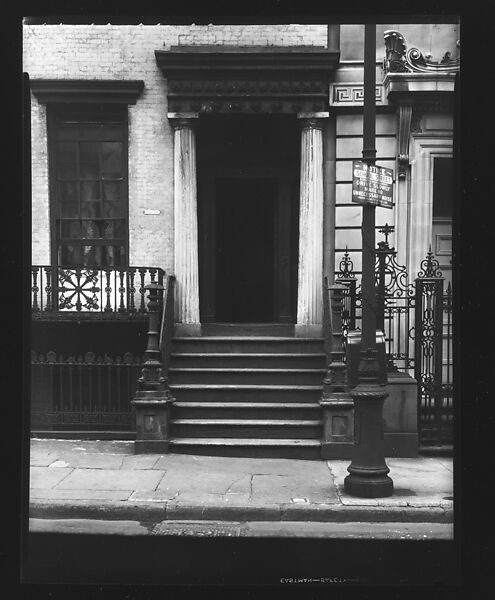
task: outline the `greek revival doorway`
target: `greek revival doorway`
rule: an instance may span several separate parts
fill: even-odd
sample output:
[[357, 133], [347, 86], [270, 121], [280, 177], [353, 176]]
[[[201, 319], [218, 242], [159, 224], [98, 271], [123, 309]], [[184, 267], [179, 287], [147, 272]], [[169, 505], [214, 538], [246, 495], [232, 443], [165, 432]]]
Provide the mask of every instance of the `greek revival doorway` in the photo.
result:
[[296, 319], [298, 228], [298, 199], [299, 133], [296, 118], [289, 116], [243, 116], [206, 117], [200, 120], [197, 137], [198, 159], [198, 219], [200, 310], [201, 322], [248, 323], [294, 323]]

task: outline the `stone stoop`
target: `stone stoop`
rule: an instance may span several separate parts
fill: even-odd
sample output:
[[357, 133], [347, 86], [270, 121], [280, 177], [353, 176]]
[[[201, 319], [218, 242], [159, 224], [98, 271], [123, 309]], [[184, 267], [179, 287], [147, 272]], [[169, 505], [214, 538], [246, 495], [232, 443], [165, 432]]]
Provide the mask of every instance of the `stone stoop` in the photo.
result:
[[174, 337], [168, 374], [171, 392], [176, 399], [172, 409], [171, 438], [171, 452], [223, 456], [321, 459], [322, 414], [319, 403], [325, 369], [324, 339], [319, 337], [305, 338], [287, 335], [284, 329], [280, 328], [281, 335], [276, 335], [278, 326], [261, 330], [231, 327], [207, 335]]

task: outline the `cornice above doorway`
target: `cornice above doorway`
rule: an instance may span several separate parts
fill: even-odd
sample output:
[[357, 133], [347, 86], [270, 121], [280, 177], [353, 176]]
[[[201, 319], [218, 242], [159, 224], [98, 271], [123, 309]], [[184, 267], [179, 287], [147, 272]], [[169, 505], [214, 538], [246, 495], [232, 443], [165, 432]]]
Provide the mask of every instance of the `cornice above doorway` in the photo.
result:
[[263, 47], [217, 48], [219, 47], [175, 47], [169, 51], [155, 50], [157, 63], [168, 82], [169, 111], [176, 112], [220, 113], [232, 114], [293, 113], [323, 111], [327, 109], [329, 85], [339, 59], [339, 52], [331, 52], [324, 48], [306, 47], [291, 48]]

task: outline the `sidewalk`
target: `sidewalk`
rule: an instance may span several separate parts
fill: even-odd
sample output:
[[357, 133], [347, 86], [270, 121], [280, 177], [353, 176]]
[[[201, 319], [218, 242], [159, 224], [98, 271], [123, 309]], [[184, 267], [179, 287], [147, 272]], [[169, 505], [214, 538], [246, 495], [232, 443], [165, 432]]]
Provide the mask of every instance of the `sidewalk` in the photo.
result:
[[368, 523], [367, 531], [387, 531], [386, 523], [395, 531], [419, 531], [417, 524], [428, 524], [431, 532], [442, 523], [452, 536], [453, 506], [453, 460], [445, 458], [386, 459], [394, 485], [394, 495], [388, 498], [370, 499], [351, 497], [343, 491], [343, 482], [350, 461], [321, 461], [197, 456], [173, 454], [163, 455], [133, 455], [133, 442], [113, 441], [77, 441], [33, 439], [31, 443], [30, 508], [30, 527], [32, 531], [46, 531], [49, 527], [47, 520], [67, 520], [65, 531], [94, 531], [95, 521], [128, 523], [127, 529], [108, 526], [109, 532], [167, 534], [186, 530], [188, 524], [196, 527], [198, 534], [215, 520], [218, 535], [239, 535], [278, 535], [290, 523], [295, 535], [304, 535], [305, 528], [313, 536], [315, 523], [327, 523], [321, 530], [345, 532], [354, 523]]

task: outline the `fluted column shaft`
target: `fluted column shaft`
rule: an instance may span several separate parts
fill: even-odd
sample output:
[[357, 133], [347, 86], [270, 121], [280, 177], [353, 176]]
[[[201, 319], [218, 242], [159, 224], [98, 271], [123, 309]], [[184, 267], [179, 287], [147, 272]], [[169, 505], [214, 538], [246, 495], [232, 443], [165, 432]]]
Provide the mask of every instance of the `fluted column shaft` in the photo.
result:
[[301, 155], [300, 188], [299, 243], [297, 325], [314, 325], [322, 323], [322, 288], [323, 266], [323, 206], [324, 202], [323, 181], [323, 124], [322, 117], [327, 117], [329, 113], [317, 113], [311, 117], [299, 115], [301, 127]]
[[176, 321], [188, 324], [196, 324], [200, 322], [199, 301], [197, 201], [196, 147], [194, 125], [197, 119], [195, 114], [187, 117], [169, 114], [169, 119], [174, 129], [174, 227], [175, 249], [176, 303]]

